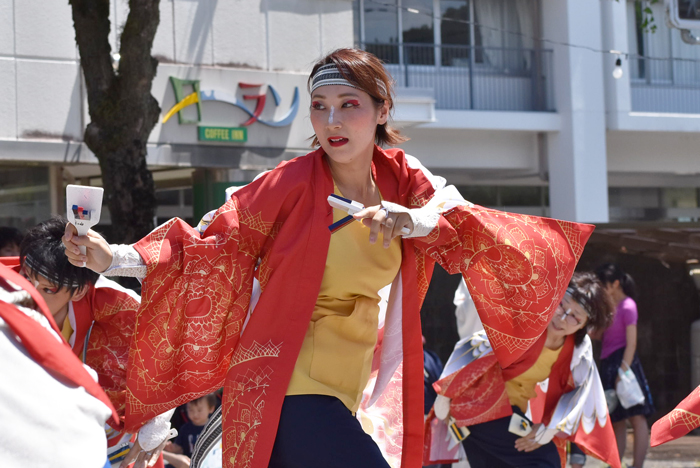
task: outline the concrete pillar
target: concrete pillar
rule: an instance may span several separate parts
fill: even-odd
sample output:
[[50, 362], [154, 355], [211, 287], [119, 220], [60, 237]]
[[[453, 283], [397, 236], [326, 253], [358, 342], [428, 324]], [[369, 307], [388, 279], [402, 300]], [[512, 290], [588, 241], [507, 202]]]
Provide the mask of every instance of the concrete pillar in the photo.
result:
[[[544, 47], [554, 49], [553, 68], [557, 112], [561, 115], [561, 131], [547, 134], [547, 147], [549, 171], [551, 217], [582, 222], [603, 223], [609, 221], [606, 152], [606, 131], [603, 68], [604, 55], [598, 52], [545, 42]], [[575, 0], [542, 0], [543, 38], [563, 43], [583, 45], [597, 49], [602, 49], [602, 31], [601, 8], [599, 2]]]
[[[617, 56], [613, 54], [603, 55], [603, 73], [604, 77], [608, 128], [613, 130], [620, 127], [619, 121], [625, 118], [632, 111], [630, 77], [630, 65], [629, 56], [622, 55], [623, 78], [617, 79], [611, 78]], [[601, 3], [601, 11], [603, 23], [603, 50], [614, 50], [626, 53], [630, 50], [628, 38], [627, 11], [627, 2], [606, 1]]]

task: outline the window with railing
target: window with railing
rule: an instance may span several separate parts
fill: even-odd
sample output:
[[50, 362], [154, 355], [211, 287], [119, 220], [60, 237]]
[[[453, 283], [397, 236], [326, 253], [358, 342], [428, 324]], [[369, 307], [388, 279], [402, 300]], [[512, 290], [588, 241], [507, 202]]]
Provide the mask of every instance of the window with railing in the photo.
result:
[[[628, 38], [630, 56], [629, 63], [632, 97], [632, 110], [642, 112], [681, 113], [700, 113], [700, 46], [686, 44], [681, 40], [679, 31], [668, 27], [664, 19], [666, 14], [662, 3], [648, 4], [629, 0], [627, 4]], [[653, 31], [642, 29], [644, 8], [651, 8], [657, 28]]]
[[434, 90], [437, 109], [518, 110], [553, 111], [554, 107], [551, 79], [551, 52], [535, 47], [539, 0], [354, 0], [356, 40], [361, 47], [382, 59], [400, 87], [419, 87]]

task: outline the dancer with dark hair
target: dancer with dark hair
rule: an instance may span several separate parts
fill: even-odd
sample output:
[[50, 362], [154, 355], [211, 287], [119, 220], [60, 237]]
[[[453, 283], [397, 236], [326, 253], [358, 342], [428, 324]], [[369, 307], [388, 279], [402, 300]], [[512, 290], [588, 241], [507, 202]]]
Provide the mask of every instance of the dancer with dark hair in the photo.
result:
[[[61, 241], [68, 223], [64, 217], [54, 217], [28, 230], [25, 235], [20, 248], [20, 273], [32, 282], [46, 303], [63, 337], [75, 354], [97, 373], [101, 386], [119, 412], [120, 422], [106, 428], [108, 439], [107, 455], [111, 464], [116, 466], [130, 456], [134, 457], [139, 448], [129, 455], [132, 434], [124, 431], [124, 413], [126, 394], [126, 377], [129, 348], [134, 330], [136, 312], [140, 304], [140, 297], [134, 291], [127, 289], [89, 269], [77, 267], [71, 264], [65, 254], [65, 248]], [[141, 434], [140, 442], [146, 440], [144, 434], [152, 432], [154, 426], [163, 426], [162, 431], [156, 431], [156, 438], [164, 437], [168, 432], [170, 415], [162, 415], [148, 425]], [[153, 451], [152, 442], [144, 442]], [[162, 459], [157, 466], [163, 466]]]
[[646, 418], [655, 411], [651, 393], [640, 361], [636, 351], [637, 345], [637, 326], [638, 314], [636, 302], [636, 287], [632, 277], [615, 264], [604, 264], [596, 269], [596, 274], [606, 288], [616, 306], [616, 314], [612, 326], [602, 334], [602, 343], [600, 368], [601, 376], [605, 390], [614, 389], [619, 378], [618, 369], [623, 371], [632, 370], [646, 399], [642, 403], [626, 409], [619, 403], [611, 413], [620, 457], [625, 453], [627, 434], [627, 420], [631, 424], [634, 436], [633, 463], [629, 468], [642, 468], [649, 445], [649, 428]]
[[3, 467], [27, 467], [68, 466], [78, 468], [105, 467], [107, 446], [104, 428], [106, 420], [118, 425], [118, 415], [108, 397], [85, 367], [64, 342], [43, 298], [29, 282], [12, 269], [0, 262], [0, 376], [0, 419], [2, 426], [0, 433], [0, 458]]
[[[404, 140], [388, 122], [393, 106], [392, 83], [380, 60], [366, 51], [342, 48], [317, 61], [308, 80], [315, 151], [282, 164], [239, 190], [217, 211], [203, 233], [174, 218], [132, 246], [110, 246], [95, 234], [77, 238], [75, 229], [67, 229], [64, 241], [70, 262], [104, 273], [143, 277], [143, 297], [130, 359], [127, 412], [134, 424], [224, 386], [222, 410], [224, 461], [226, 467], [419, 467], [422, 459], [423, 391], [423, 359], [419, 313], [436, 260], [451, 273], [463, 273], [500, 360], [506, 365], [519, 358], [547, 327], [592, 228], [587, 225], [505, 213], [474, 206], [402, 150], [381, 148]], [[330, 195], [368, 207], [351, 216], [327, 203]], [[390, 287], [386, 312], [380, 313], [380, 292]], [[86, 245], [88, 255], [80, 255], [78, 245]]]
[[426, 423], [425, 464], [452, 459], [456, 453], [443, 450], [441, 431], [449, 430], [442, 421], [446, 421], [453, 433], [461, 440], [471, 468], [515, 467], [560, 468], [566, 459], [564, 438], [577, 444], [615, 468], [620, 466], [616, 446], [612, 443], [613, 433], [599, 376], [593, 358], [589, 330], [605, 330], [611, 322], [614, 308], [601, 284], [592, 273], [575, 273], [558, 308], [541, 338], [520, 359], [509, 366], [501, 366], [493, 354], [491, 341], [484, 332], [477, 332], [471, 337], [458, 342], [441, 378], [435, 385], [438, 395], [434, 409]]

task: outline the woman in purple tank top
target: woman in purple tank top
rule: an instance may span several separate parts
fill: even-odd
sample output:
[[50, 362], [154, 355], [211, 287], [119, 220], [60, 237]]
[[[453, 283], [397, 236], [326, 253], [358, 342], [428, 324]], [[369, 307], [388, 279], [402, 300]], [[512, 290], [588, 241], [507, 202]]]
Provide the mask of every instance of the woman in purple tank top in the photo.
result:
[[645, 397], [645, 402], [626, 409], [618, 404], [610, 411], [620, 456], [624, 455], [626, 444], [626, 432], [628, 419], [633, 429], [634, 437], [633, 464], [628, 468], [642, 468], [649, 445], [649, 429], [646, 417], [655, 411], [651, 394], [640, 362], [636, 352], [637, 342], [637, 323], [638, 313], [634, 298], [636, 294], [634, 280], [615, 264], [603, 264], [596, 270], [596, 274], [604, 285], [617, 307], [613, 324], [602, 334], [602, 343], [601, 360], [599, 368], [604, 390], [614, 389], [618, 379], [618, 369], [626, 370], [631, 369], [635, 375]]

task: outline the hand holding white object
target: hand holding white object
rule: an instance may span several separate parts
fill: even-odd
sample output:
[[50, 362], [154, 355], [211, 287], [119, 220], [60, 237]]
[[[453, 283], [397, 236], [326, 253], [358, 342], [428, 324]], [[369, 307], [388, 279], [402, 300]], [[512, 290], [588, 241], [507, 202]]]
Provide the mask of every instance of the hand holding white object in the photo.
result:
[[[112, 252], [106, 240], [100, 234], [90, 229], [85, 236], [79, 236], [76, 227], [72, 224], [68, 223], [62, 241], [65, 247], [65, 253], [70, 263], [79, 267], [86, 267], [96, 272], [101, 273], [111, 266], [112, 259]], [[84, 254], [79, 251], [81, 246], [85, 247], [86, 253]]]
[[157, 460], [158, 456], [169, 440], [177, 436], [177, 430], [171, 428], [170, 420], [175, 410], [173, 409], [155, 417], [149, 421], [140, 429], [134, 445], [120, 465], [120, 468], [125, 468], [130, 464], [135, 462], [134, 468], [144, 468], [147, 466], [153, 466]]
[[178, 433], [176, 429], [172, 428], [165, 439], [153, 450], [146, 450], [141, 446], [138, 438], [118, 468], [127, 468], [132, 463], [134, 463], [133, 468], [141, 468], [152, 467], [156, 462], [160, 454], [168, 441], [176, 437]]

